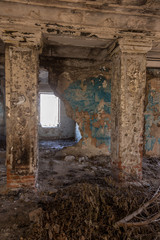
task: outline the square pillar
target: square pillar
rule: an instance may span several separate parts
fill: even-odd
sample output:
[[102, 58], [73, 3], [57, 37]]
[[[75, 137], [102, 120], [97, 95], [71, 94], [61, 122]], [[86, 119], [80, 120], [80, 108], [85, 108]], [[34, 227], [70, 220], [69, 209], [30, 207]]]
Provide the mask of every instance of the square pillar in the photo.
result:
[[37, 122], [38, 116], [37, 109], [38, 87], [38, 54], [37, 50], [33, 48], [13, 46], [6, 46], [5, 55], [5, 59], [6, 103], [6, 140], [7, 146], [6, 153], [7, 175], [7, 186], [14, 188], [19, 188], [23, 186], [35, 186], [37, 174], [38, 148], [38, 133]]
[[136, 39], [122, 38], [117, 42], [116, 46], [112, 52], [112, 72], [111, 113], [111, 157], [113, 165], [117, 166], [118, 172], [118, 177], [122, 180], [127, 179], [131, 176], [141, 179], [142, 177], [142, 168], [143, 146], [144, 115], [144, 102], [145, 96], [146, 74], [146, 54], [151, 48], [151, 41], [148, 41]]

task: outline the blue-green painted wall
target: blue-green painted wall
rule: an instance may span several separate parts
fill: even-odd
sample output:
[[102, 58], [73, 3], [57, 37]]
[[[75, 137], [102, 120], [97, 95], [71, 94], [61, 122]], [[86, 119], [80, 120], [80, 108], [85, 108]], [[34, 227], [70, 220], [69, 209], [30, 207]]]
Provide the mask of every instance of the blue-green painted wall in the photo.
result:
[[[64, 95], [65, 100], [67, 100], [71, 106], [74, 113], [74, 117], [80, 126], [81, 132], [83, 136], [82, 144], [86, 145], [86, 139], [90, 138], [92, 144], [96, 147], [107, 147], [109, 153], [111, 146], [111, 85], [111, 75], [109, 69], [102, 70], [97, 76], [93, 76], [86, 79], [78, 79], [70, 84], [68, 88], [65, 90]], [[144, 149], [146, 154], [153, 155], [160, 155], [160, 86], [158, 83], [159, 79], [154, 76], [156, 70], [150, 69], [153, 76], [154, 80], [151, 79], [147, 81], [146, 100], [145, 112], [144, 141]]]
[[[85, 144], [85, 140], [89, 138], [91, 139], [91, 143], [96, 147], [107, 147], [110, 153], [110, 143], [111, 139], [110, 130], [110, 124], [111, 102], [111, 80], [110, 76], [109, 69], [105, 69], [105, 71], [101, 71], [97, 76], [90, 77], [84, 80], [80, 79], [70, 84], [70, 85], [65, 91], [64, 96], [65, 100], [67, 100], [71, 106], [75, 116], [74, 117], [80, 126], [81, 131], [83, 135], [83, 140], [82, 144]], [[79, 118], [79, 123], [78, 121]]]
[[145, 140], [144, 145], [145, 152], [147, 155], [154, 156], [160, 156], [160, 79], [159, 72], [160, 74], [160, 69], [148, 69], [149, 73], [150, 71], [150, 76], [148, 80], [147, 81], [146, 100], [145, 115], [145, 129], [144, 134]]

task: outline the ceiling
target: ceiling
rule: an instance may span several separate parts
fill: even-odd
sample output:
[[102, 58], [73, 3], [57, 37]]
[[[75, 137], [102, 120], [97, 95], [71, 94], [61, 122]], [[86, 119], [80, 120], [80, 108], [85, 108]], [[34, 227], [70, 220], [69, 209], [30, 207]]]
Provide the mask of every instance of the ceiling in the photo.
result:
[[[91, 39], [83, 37], [68, 37], [64, 36], [48, 35], [50, 36], [45, 36], [45, 42], [42, 54], [43, 57], [50, 57], [67, 58], [84, 59], [102, 61], [108, 58], [108, 52], [107, 47], [114, 41], [111, 39], [101, 39], [93, 38]], [[147, 66], [150, 67], [159, 67], [160, 69], [160, 41], [159, 43], [155, 42], [157, 43], [153, 43], [153, 47], [152, 47], [151, 51], [148, 52], [147, 57]], [[5, 48], [3, 43], [0, 39], [0, 63], [3, 64], [4, 62], [4, 50]]]

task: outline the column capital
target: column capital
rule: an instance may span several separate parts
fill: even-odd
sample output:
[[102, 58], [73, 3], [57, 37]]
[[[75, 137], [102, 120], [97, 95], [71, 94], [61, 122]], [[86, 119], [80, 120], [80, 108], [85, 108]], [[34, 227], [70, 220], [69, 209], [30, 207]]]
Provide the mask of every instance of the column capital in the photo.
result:
[[0, 37], [5, 44], [11, 45], [19, 47], [24, 47], [35, 48], [40, 51], [41, 51], [42, 47], [43, 47], [43, 43], [42, 34], [40, 31], [29, 31], [25, 29], [21, 30], [17, 29], [12, 30], [10, 29], [0, 29]]
[[144, 54], [151, 50], [152, 48], [152, 39], [148, 37], [144, 37], [136, 36], [132, 37], [126, 36], [118, 39], [110, 46], [109, 51], [110, 55], [112, 56], [116, 53], [120, 52], [124, 53], [139, 54]]

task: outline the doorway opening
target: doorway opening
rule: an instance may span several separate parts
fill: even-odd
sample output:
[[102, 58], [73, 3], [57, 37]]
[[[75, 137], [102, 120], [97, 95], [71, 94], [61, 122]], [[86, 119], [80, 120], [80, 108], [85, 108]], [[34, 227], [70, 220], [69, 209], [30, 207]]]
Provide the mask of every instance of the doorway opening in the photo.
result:
[[76, 124], [74, 120], [68, 117], [65, 106], [64, 102], [55, 94], [48, 81], [49, 78], [47, 69], [42, 68], [40, 69], [39, 78], [39, 108], [38, 106], [39, 112], [39, 122], [38, 126], [39, 144], [40, 149], [49, 149], [57, 151], [63, 149], [64, 147], [73, 146], [77, 141], [75, 129]]

